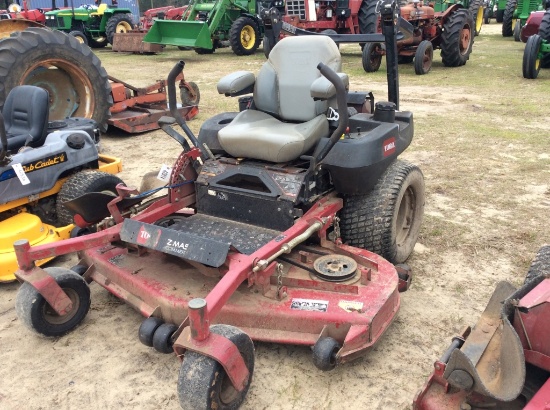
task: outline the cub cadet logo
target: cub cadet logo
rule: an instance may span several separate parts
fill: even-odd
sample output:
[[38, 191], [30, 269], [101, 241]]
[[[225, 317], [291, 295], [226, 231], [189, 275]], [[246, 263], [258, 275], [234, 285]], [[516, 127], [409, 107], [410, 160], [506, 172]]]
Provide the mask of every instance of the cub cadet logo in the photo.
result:
[[27, 173], [42, 169], [48, 167], [62, 163], [67, 161], [66, 154], [62, 152], [61, 154], [50, 156], [36, 161], [31, 163], [25, 164], [23, 166], [24, 171]]
[[142, 225], [138, 233], [137, 242], [139, 244], [143, 244], [147, 243], [147, 241], [151, 236], [146, 230]]
[[396, 138], [392, 137], [383, 142], [383, 153], [384, 157], [386, 157], [395, 153], [396, 148], [395, 139]]

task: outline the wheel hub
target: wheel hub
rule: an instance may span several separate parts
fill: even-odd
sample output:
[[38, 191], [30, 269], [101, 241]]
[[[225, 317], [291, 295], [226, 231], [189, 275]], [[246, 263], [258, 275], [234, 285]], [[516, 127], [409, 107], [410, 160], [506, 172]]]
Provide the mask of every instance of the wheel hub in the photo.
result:
[[316, 272], [315, 275], [323, 280], [333, 282], [340, 282], [348, 280], [354, 276], [357, 271], [357, 263], [350, 257], [342, 255], [333, 254], [322, 256], [315, 260], [313, 266]]

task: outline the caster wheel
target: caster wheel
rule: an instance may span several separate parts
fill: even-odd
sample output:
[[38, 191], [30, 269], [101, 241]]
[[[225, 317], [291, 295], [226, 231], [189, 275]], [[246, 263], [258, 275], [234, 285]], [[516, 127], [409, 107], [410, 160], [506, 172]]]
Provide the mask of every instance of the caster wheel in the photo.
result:
[[334, 339], [330, 337], [326, 337], [317, 341], [313, 348], [313, 361], [316, 367], [323, 371], [329, 371], [335, 368], [337, 363], [336, 356], [341, 347], [338, 342]]
[[191, 351], [185, 352], [178, 378], [178, 394], [181, 407], [185, 410], [208, 409], [229, 410], [238, 408], [243, 401], [251, 384], [254, 367], [254, 347], [252, 341], [248, 335], [235, 327], [227, 325], [214, 325], [210, 327], [211, 332], [224, 336], [236, 345], [249, 371], [249, 376], [246, 386], [240, 392], [234, 388], [222, 365], [210, 357]]
[[149, 317], [143, 321], [139, 328], [138, 334], [140, 342], [147, 346], [152, 347], [153, 345], [153, 339], [155, 331], [164, 323], [161, 319], [154, 317]]
[[167, 323], [163, 323], [156, 329], [153, 335], [152, 344], [153, 346], [158, 352], [167, 354], [169, 353], [173, 353], [172, 343], [171, 338], [173, 334], [174, 334], [178, 327], [172, 324]]

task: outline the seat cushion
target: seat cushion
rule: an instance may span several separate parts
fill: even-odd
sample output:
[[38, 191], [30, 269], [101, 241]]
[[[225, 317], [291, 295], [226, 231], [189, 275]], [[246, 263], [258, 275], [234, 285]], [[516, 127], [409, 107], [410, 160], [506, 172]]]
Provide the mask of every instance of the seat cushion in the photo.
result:
[[327, 137], [329, 133], [328, 122], [324, 114], [317, 116], [309, 121], [297, 124], [282, 122], [263, 112], [254, 110], [246, 110], [239, 113], [231, 123], [218, 132], [219, 141], [223, 149], [233, 157], [254, 158], [277, 163], [290, 161], [296, 159], [307, 151], [323, 137]]

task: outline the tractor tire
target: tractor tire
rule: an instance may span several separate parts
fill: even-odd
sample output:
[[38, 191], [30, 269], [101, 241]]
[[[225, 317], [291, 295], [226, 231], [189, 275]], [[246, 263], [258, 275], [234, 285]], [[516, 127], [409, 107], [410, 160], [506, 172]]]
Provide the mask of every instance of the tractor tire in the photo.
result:
[[61, 317], [54, 311], [46, 300], [30, 283], [26, 282], [22, 284], [17, 294], [15, 305], [17, 316], [26, 327], [31, 330], [48, 337], [56, 337], [64, 335], [79, 325], [88, 313], [91, 301], [90, 290], [87, 283], [80, 275], [65, 268], [54, 267], [44, 268], [48, 274], [54, 278], [57, 283], [66, 293], [71, 300], [73, 305], [72, 310]]
[[517, 0], [508, 0], [505, 9], [503, 13], [502, 26], [502, 37], [511, 37], [513, 34], [513, 17], [517, 4]]
[[102, 131], [107, 130], [107, 120], [110, 116], [109, 109], [113, 102], [108, 76], [100, 61], [90, 48], [82, 45], [74, 37], [59, 31], [53, 31], [43, 28], [30, 28], [21, 32], [13, 33], [12, 37], [4, 39], [0, 42], [0, 103], [0, 110], [8, 94], [16, 85], [35, 85], [46, 89], [50, 96], [49, 120], [60, 120], [74, 116], [95, 119]]
[[87, 193], [96, 192], [107, 192], [117, 196], [116, 185], [123, 182], [121, 179], [114, 175], [99, 171], [93, 171], [85, 171], [79, 172], [70, 177], [63, 185], [57, 196], [56, 207], [57, 219], [59, 226], [65, 226], [73, 223], [74, 214], [63, 205], [63, 203], [74, 199]]
[[540, 248], [532, 262], [528, 271], [526, 275], [524, 283], [527, 283], [539, 276], [544, 275], [550, 275], [550, 245], [545, 245]]
[[365, 72], [375, 72], [379, 70], [381, 64], [382, 58], [382, 47], [380, 43], [366, 43], [363, 49], [362, 54], [362, 64]]
[[518, 18], [515, 22], [513, 30], [513, 35], [514, 41], [519, 42], [521, 41], [521, 23], [519, 19]]
[[344, 243], [371, 251], [380, 255], [393, 264], [403, 263], [410, 255], [418, 238], [424, 211], [425, 195], [423, 174], [417, 166], [401, 160], [396, 160], [388, 168], [381, 177], [371, 192], [364, 195], [356, 195], [344, 196], [344, 206], [340, 215], [340, 224], [342, 239]]
[[414, 61], [415, 73], [418, 75], [422, 75], [427, 74], [430, 70], [432, 65], [433, 57], [433, 46], [431, 42], [427, 40], [423, 40], [419, 45], [416, 51]]
[[491, 16], [491, 12], [488, 6], [484, 11], [484, 24], [490, 24]]
[[441, 46], [441, 55], [443, 64], [448, 67], [456, 67], [465, 65], [472, 50], [472, 46], [474, 41], [474, 23], [470, 12], [465, 9], [459, 9], [450, 16], [444, 23]]
[[257, 23], [252, 17], [242, 16], [233, 22], [229, 34], [229, 39], [231, 47], [234, 53], [239, 56], [254, 54], [258, 47], [261, 41], [261, 34]]
[[113, 44], [114, 33], [126, 33], [134, 29], [135, 27], [130, 13], [119, 13], [113, 15], [107, 22], [105, 28], [105, 32], [107, 39], [108, 43]]
[[539, 52], [542, 41], [542, 38], [536, 34], [529, 37], [526, 44], [524, 51], [522, 69], [523, 73], [523, 77], [527, 79], [536, 79], [538, 75], [541, 65], [541, 61], [539, 58]]
[[272, 46], [268, 37], [264, 36], [262, 42], [263, 52], [266, 59], [270, 58], [269, 57], [269, 55], [273, 47], [273, 44]]
[[215, 48], [210, 49], [204, 48], [194, 48], [195, 53], [199, 54], [200, 55], [204, 55], [213, 54], [215, 50]]
[[[543, 16], [539, 28], [538, 34], [542, 39], [550, 42], [550, 12], [548, 9]], [[545, 54], [541, 60], [541, 68], [550, 68], [550, 54]]]
[[378, 1], [376, 0], [363, 0], [359, 9], [358, 14], [359, 32], [363, 34], [377, 33], [378, 19], [378, 14], [376, 13], [376, 9]]
[[180, 405], [184, 410], [209, 409], [226, 410], [236, 410], [244, 400], [252, 381], [254, 366], [254, 348], [253, 343], [248, 335], [234, 326], [217, 324], [210, 327], [211, 332], [225, 337], [234, 343], [242, 357], [249, 372], [249, 377], [245, 387], [239, 392], [234, 388], [221, 364], [211, 358], [191, 350], [187, 350], [184, 355], [178, 378], [177, 388]]
[[497, 23], [502, 23], [503, 21], [504, 10], [497, 10], [495, 14], [495, 18]]
[[472, 0], [469, 5], [468, 9], [471, 13], [474, 22], [475, 36], [479, 36], [484, 20], [484, 15], [483, 0]]
[[69, 35], [71, 35], [77, 39], [81, 44], [88, 45], [88, 40], [84, 33], [78, 30], [74, 30], [69, 33]]
[[107, 37], [99, 37], [95, 39], [91, 38], [88, 38], [88, 45], [92, 48], [103, 48], [107, 46], [108, 42]]

